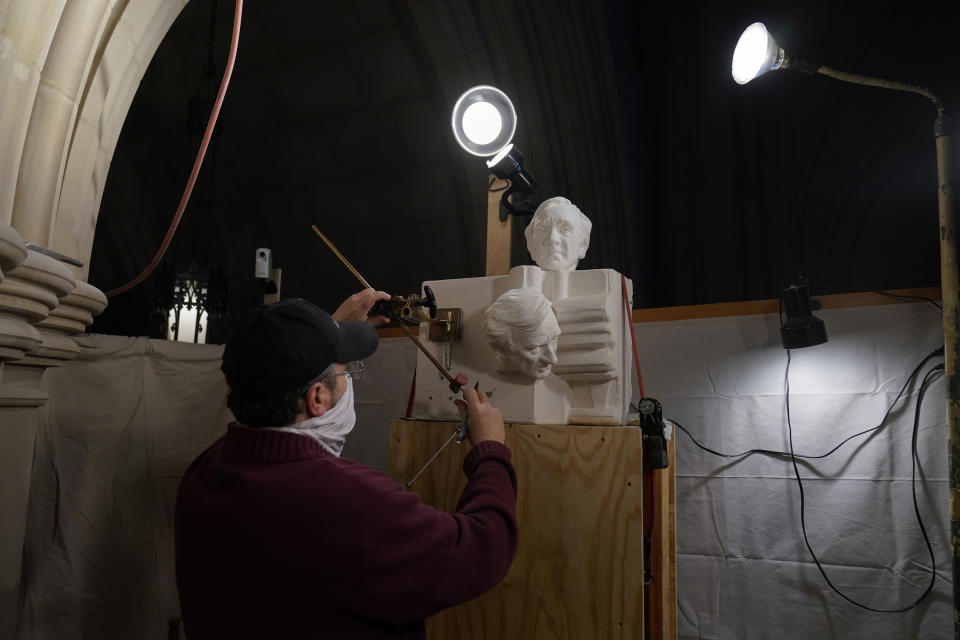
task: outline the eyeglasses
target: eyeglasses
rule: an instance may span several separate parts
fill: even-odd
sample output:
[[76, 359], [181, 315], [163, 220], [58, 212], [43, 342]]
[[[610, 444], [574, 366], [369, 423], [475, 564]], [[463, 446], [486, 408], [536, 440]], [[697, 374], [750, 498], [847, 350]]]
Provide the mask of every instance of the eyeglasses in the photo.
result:
[[349, 378], [358, 379], [362, 377], [366, 371], [366, 364], [362, 361], [356, 361], [348, 364], [345, 370], [341, 372], [337, 372], [324, 377], [328, 378], [340, 375], [344, 375]]

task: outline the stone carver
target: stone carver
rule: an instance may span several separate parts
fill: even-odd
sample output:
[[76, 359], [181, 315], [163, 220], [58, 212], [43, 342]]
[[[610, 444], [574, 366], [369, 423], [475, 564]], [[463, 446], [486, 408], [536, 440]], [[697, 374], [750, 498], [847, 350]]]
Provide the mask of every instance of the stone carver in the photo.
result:
[[539, 205], [525, 231], [528, 251], [537, 265], [546, 271], [572, 271], [576, 269], [578, 261], [584, 258], [588, 247], [592, 223], [578, 208], [566, 198], [558, 196], [547, 199]]
[[531, 378], [540, 379], [549, 375], [552, 365], [557, 362], [557, 346], [560, 330], [556, 315], [549, 300], [537, 290], [520, 288], [509, 290], [503, 294], [487, 309], [484, 334], [496, 356], [497, 370], [503, 372], [516, 371]]
[[425, 638], [425, 618], [443, 609], [472, 599], [494, 587], [508, 572], [517, 548], [516, 479], [501, 413], [484, 393], [466, 387], [456, 403], [467, 424], [471, 447], [462, 465], [467, 481], [455, 513], [436, 510], [382, 472], [341, 456], [341, 449], [356, 420], [352, 380], [364, 372], [357, 360], [372, 355], [379, 345], [375, 327], [388, 318], [370, 315], [375, 302], [391, 296], [369, 288], [350, 297], [331, 315], [306, 300], [292, 299], [256, 307], [237, 319], [233, 333], [224, 348], [221, 368], [231, 391], [226, 401], [237, 420], [182, 473], [174, 513], [176, 575], [183, 622], [189, 638]]

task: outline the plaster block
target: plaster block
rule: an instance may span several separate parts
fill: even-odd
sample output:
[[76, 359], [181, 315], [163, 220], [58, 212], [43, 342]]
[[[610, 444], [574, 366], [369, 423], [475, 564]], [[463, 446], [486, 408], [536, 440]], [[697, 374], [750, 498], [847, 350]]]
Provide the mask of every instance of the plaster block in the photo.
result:
[[[429, 323], [422, 323], [420, 329], [421, 343], [454, 375], [465, 373], [471, 386], [477, 382], [481, 391], [493, 391], [492, 399], [509, 423], [619, 425], [625, 424], [632, 388], [629, 324], [624, 307], [620, 273], [608, 269], [577, 271], [546, 271], [534, 266], [517, 266], [507, 275], [424, 282], [434, 291], [439, 308], [461, 308], [461, 334], [458, 340], [448, 343], [429, 341]], [[547, 377], [536, 379], [515, 372], [498, 372], [494, 353], [483, 334], [485, 310], [504, 292], [518, 288], [538, 289], [553, 305], [561, 330], [556, 361]], [[413, 416], [418, 419], [455, 420], [460, 419], [448, 383], [423, 353], [418, 353]], [[632, 283], [627, 279], [627, 291], [632, 292]]]

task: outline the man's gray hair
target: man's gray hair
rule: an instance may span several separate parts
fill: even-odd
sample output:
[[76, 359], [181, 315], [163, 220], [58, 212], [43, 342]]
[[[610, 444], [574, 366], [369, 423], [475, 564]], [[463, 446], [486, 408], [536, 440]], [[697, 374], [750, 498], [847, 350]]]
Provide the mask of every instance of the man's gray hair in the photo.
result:
[[227, 403], [238, 422], [250, 427], [286, 426], [293, 423], [297, 415], [305, 410], [305, 397], [309, 389], [318, 382], [322, 382], [331, 393], [335, 393], [337, 382], [333, 376], [336, 372], [336, 363], [331, 363], [324, 371], [298, 389], [289, 390], [266, 398], [249, 398], [235, 389], [229, 392]]

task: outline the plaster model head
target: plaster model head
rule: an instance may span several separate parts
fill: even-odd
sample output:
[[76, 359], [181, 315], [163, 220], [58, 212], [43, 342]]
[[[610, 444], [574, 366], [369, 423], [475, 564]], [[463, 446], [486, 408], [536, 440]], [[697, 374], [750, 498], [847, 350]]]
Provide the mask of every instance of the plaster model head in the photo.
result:
[[557, 196], [546, 200], [538, 206], [531, 221], [525, 230], [528, 251], [537, 265], [547, 271], [574, 271], [579, 260], [584, 258], [588, 247], [592, 223], [579, 209], [566, 198]]
[[551, 302], [538, 291], [531, 289], [512, 289], [503, 294], [487, 309], [484, 334], [496, 356], [497, 370], [503, 372], [516, 371], [529, 377], [541, 379], [549, 375], [552, 365], [557, 362], [557, 346], [560, 330]]

